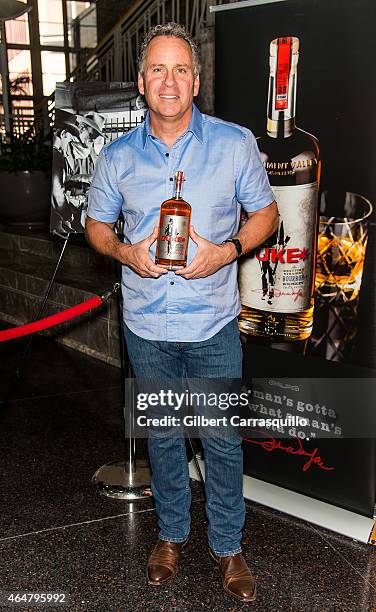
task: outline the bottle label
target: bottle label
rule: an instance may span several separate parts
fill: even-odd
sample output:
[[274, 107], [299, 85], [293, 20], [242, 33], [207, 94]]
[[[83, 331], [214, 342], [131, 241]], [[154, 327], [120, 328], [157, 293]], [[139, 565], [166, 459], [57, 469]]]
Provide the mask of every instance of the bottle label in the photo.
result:
[[278, 55], [277, 59], [276, 82], [275, 109], [278, 110], [283, 110], [288, 108], [288, 98], [289, 80], [291, 57], [292, 38], [290, 37], [278, 39]]
[[189, 234], [189, 217], [178, 215], [167, 215], [165, 214], [161, 216], [160, 223], [158, 241], [158, 247], [157, 254], [158, 258], [172, 260], [181, 260], [185, 259]]
[[305, 310], [310, 307], [314, 258], [314, 248], [318, 186], [317, 182], [309, 184], [294, 186], [272, 186], [279, 209], [279, 225], [276, 231], [265, 243], [239, 262], [239, 286], [241, 303], [246, 306], [270, 312], [293, 313]]

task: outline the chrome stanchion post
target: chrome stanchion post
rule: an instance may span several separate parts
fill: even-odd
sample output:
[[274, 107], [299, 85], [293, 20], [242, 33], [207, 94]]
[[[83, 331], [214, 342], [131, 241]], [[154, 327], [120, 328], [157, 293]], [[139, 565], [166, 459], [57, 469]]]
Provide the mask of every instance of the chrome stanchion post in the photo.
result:
[[[128, 395], [129, 402], [128, 411], [127, 410], [126, 402], [124, 402], [124, 414], [125, 436], [125, 469], [130, 475], [130, 479], [136, 468], [136, 442], [134, 429], [134, 420], [135, 416], [134, 403], [134, 395], [131, 391]], [[127, 372], [127, 381], [132, 380], [132, 369], [128, 361]], [[124, 387], [124, 389], [124, 395], [126, 392]]]
[[[121, 366], [125, 443], [125, 457], [123, 461], [116, 461], [101, 466], [94, 474], [92, 481], [102, 495], [113, 498], [129, 501], [134, 501], [152, 497], [151, 486], [151, 474], [148, 461], [136, 458], [135, 413], [135, 379], [129, 359], [125, 368], [125, 358], [121, 291], [118, 295], [119, 316], [121, 335]], [[132, 512], [133, 504], [129, 504]], [[124, 378], [127, 373], [127, 380]]]

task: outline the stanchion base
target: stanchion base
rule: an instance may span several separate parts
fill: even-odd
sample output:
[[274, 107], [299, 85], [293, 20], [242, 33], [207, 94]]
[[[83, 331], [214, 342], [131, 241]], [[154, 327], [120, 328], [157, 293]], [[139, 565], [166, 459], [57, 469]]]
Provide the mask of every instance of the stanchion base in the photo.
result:
[[118, 461], [109, 463], [102, 466], [97, 470], [92, 479], [93, 484], [96, 486], [100, 494], [108, 497], [131, 501], [153, 497], [150, 486], [151, 480], [151, 475], [148, 462], [144, 460], [137, 460], [136, 468], [131, 475], [127, 470], [126, 472], [125, 461]]

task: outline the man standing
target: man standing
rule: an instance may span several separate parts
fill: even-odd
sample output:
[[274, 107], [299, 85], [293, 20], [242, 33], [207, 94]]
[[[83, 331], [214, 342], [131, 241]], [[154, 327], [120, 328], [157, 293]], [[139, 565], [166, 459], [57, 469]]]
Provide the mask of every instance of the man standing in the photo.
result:
[[[90, 192], [86, 234], [91, 245], [101, 253], [114, 257], [123, 264], [124, 323], [128, 353], [137, 378], [181, 378], [241, 379], [242, 356], [236, 317], [241, 312], [237, 283], [237, 257], [253, 249], [275, 231], [277, 222], [276, 204], [260, 159], [254, 137], [249, 130], [200, 113], [192, 101], [199, 91], [199, 63], [196, 45], [182, 26], [172, 23], [152, 28], [147, 34], [140, 51], [138, 86], [141, 94], [145, 95], [149, 110], [144, 123], [103, 149], [97, 164]], [[241, 601], [252, 601], [255, 597], [255, 581], [241, 553], [241, 539], [245, 516], [245, 506], [242, 491], [242, 456], [240, 435], [218, 438], [210, 433], [202, 437], [205, 454], [209, 552], [221, 569], [225, 591]], [[180, 436], [155, 435], [151, 432], [148, 445], [152, 472], [152, 487], [160, 529], [159, 538], [148, 562], [148, 582], [153, 585], [164, 584], [176, 574], [179, 555], [189, 536], [191, 495], [184, 440]], [[171, 197], [174, 173], [179, 169], [185, 174], [184, 197], [192, 206], [192, 222], [187, 266], [174, 272], [154, 263], [160, 204]], [[125, 244], [119, 241], [112, 230], [121, 210], [124, 216]], [[238, 232], [241, 204], [250, 218]]]

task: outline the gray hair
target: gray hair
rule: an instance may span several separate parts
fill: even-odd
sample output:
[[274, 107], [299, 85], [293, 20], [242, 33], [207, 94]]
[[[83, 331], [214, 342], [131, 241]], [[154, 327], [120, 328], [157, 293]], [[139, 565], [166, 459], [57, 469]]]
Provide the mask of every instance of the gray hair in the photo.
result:
[[147, 49], [153, 38], [160, 36], [166, 36], [178, 38], [185, 40], [189, 44], [192, 54], [194, 73], [196, 77], [199, 73], [201, 68], [200, 63], [198, 48], [195, 42], [185, 27], [174, 22], [170, 22], [163, 25], [157, 25], [149, 29], [140, 46], [138, 60], [139, 73], [143, 75], [144, 65]]

